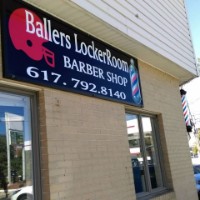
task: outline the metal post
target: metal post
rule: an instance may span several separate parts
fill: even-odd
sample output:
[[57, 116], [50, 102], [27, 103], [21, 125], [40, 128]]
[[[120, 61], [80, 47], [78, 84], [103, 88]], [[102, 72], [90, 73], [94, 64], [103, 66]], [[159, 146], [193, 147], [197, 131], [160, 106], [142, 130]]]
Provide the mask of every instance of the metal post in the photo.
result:
[[11, 169], [10, 154], [10, 125], [9, 123], [7, 114], [5, 113], [6, 130], [6, 134], [7, 148], [7, 176], [8, 182], [10, 185], [11, 181]]

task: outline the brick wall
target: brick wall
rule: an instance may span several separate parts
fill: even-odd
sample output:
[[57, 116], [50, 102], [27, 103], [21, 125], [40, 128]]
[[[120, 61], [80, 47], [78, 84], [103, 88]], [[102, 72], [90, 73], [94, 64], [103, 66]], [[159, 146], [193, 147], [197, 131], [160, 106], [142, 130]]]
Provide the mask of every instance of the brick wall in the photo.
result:
[[[44, 158], [42, 172], [47, 172], [41, 176], [43, 181], [50, 188], [50, 197], [43, 194], [44, 199], [59, 200], [130, 200], [136, 199], [133, 183], [125, 120], [125, 109], [135, 109], [128, 106], [85, 96], [54, 90], [44, 89], [44, 112], [46, 116], [46, 125], [42, 128], [47, 132], [46, 139], [42, 140], [43, 157], [49, 157], [45, 166], [45, 160]], [[162, 147], [167, 186], [176, 191], [156, 198], [161, 200], [174, 199], [180, 200], [197, 199], [194, 183], [187, 139], [187, 134], [184, 125], [178, 81], [174, 78], [143, 63], [139, 62], [143, 96], [144, 100], [144, 106], [143, 111], [153, 113], [158, 115], [160, 127], [160, 136]], [[49, 172], [49, 178], [46, 176]]]
[[159, 113], [160, 131], [161, 145], [162, 143], [165, 170], [167, 177], [167, 184], [169, 188], [173, 187], [177, 200], [182, 200], [197, 199], [196, 188], [195, 188], [192, 168], [186, 129], [182, 111], [181, 100], [179, 89], [178, 81], [174, 78], [162, 72], [148, 66], [142, 63], [139, 63], [140, 67], [141, 80], [142, 86], [145, 109]]
[[61, 200], [66, 199], [70, 200], [104, 199], [109, 200], [118, 199], [131, 200], [134, 196], [133, 190], [134, 190], [132, 179], [130, 158], [126, 130], [124, 107], [119, 104], [97, 99], [69, 93], [52, 90], [45, 90], [45, 103], [48, 147], [49, 167], [49, 179], [51, 196], [51, 200]]

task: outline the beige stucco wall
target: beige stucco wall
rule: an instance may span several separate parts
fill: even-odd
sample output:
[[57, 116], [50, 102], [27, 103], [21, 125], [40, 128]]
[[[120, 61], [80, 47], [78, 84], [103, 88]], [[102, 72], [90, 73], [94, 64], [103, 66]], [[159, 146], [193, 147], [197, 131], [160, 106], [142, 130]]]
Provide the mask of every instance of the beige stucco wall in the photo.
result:
[[[81, 200], [85, 199], [110, 200], [132, 200], [136, 199], [134, 191], [128, 143], [126, 130], [125, 115], [125, 109], [136, 111], [134, 107], [112, 102], [56, 90], [46, 89], [41, 94], [41, 119], [47, 119], [42, 121], [41, 127], [42, 141], [41, 139], [42, 153], [42, 180], [44, 184], [44, 199], [59, 200]], [[163, 153], [163, 159], [165, 170], [167, 186], [175, 191], [153, 199], [175, 199], [180, 200], [197, 199], [196, 189], [194, 183], [186, 132], [182, 114], [181, 99], [180, 100], [178, 80], [139, 61], [142, 88], [144, 103], [144, 108], [139, 111], [148, 112], [158, 115], [160, 127], [160, 135]]]

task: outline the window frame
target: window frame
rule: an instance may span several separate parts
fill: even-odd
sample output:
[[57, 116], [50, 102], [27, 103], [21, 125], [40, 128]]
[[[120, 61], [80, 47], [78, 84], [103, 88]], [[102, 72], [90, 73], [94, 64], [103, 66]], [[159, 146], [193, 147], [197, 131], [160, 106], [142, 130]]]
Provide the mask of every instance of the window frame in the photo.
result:
[[31, 129], [32, 149], [32, 153], [33, 181], [33, 189], [34, 199], [41, 200], [42, 200], [42, 193], [41, 174], [41, 164], [40, 143], [39, 121], [39, 114], [38, 109], [37, 109], [39, 104], [38, 97], [38, 92], [29, 90], [24, 88], [22, 89], [18, 89], [14, 87], [0, 84], [0, 93], [3, 92], [7, 94], [11, 94], [28, 97], [30, 101], [30, 121]]
[[[144, 163], [145, 171], [144, 171], [146, 179], [147, 187], [147, 192], [144, 192], [136, 193], [137, 200], [138, 199], [144, 200], [142, 199], [148, 199], [155, 196], [163, 194], [169, 191], [166, 187], [166, 176], [164, 172], [163, 161], [163, 153], [160, 139], [159, 132], [159, 127], [158, 116], [153, 114], [136, 112], [128, 110], [125, 110], [125, 114], [133, 115], [137, 116], [138, 121], [139, 135], [141, 139], [141, 143], [140, 141], [141, 146], [141, 150], [144, 157]], [[142, 117], [149, 117], [150, 119], [152, 130], [152, 137], [154, 144], [156, 159], [159, 163], [159, 169], [162, 181], [162, 186], [158, 187], [154, 189], [151, 187], [149, 169], [148, 171], [147, 156], [146, 158], [145, 144], [144, 133], [142, 125]], [[126, 140], [129, 141], [129, 140], [130, 139]], [[133, 182], [134, 184], [134, 179]]]

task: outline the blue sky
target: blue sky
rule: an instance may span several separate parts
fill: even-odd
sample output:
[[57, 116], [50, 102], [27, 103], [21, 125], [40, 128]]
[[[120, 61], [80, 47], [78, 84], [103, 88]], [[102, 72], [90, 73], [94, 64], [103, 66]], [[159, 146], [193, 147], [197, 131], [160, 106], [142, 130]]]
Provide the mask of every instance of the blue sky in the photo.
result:
[[195, 52], [197, 58], [200, 58], [200, 0], [185, 0], [186, 7], [189, 21], [190, 28], [193, 44], [193, 45]]
[[[200, 58], [200, 0], [185, 0], [186, 8], [187, 11], [190, 28], [194, 50], [195, 51], [196, 59], [199, 58]], [[189, 106], [189, 108], [191, 112], [193, 120], [196, 124], [195, 123], [196, 128], [200, 128], [200, 90], [199, 92], [200, 84], [200, 79], [199, 77], [194, 79], [193, 80], [184, 86], [184, 90], [188, 91], [187, 92], [187, 98]]]
[[6, 133], [5, 126], [5, 112], [6, 112], [19, 115], [22, 116], [23, 116], [24, 111], [23, 107], [6, 106], [5, 106], [0, 106], [0, 135], [4, 134], [3, 135], [7, 134]]

